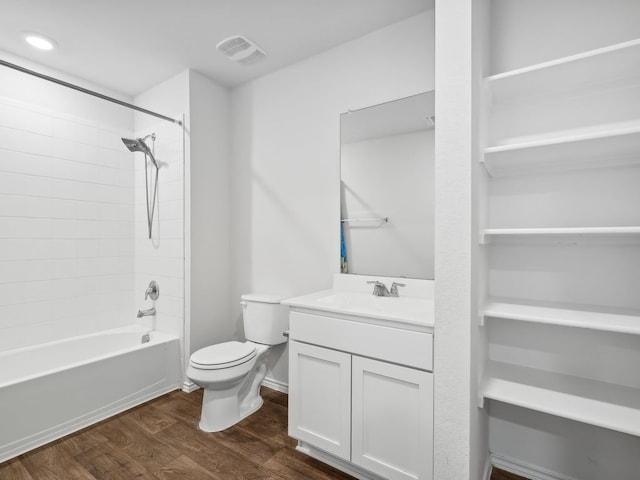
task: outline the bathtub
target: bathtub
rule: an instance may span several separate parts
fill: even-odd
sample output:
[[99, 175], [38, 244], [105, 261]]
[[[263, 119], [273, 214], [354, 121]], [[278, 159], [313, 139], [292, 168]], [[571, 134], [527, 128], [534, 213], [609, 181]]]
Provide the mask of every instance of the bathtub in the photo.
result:
[[181, 381], [180, 353], [179, 338], [135, 326], [125, 327], [0, 353], [0, 463], [18, 455], [158, 396], [178, 388]]

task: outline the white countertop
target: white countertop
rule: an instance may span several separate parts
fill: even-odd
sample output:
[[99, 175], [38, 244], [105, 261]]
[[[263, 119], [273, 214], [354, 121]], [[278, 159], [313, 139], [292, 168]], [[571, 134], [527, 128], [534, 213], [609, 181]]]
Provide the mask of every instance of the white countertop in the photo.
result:
[[281, 303], [294, 309], [311, 310], [371, 319], [383, 324], [400, 328], [423, 330], [433, 330], [434, 322], [434, 307], [433, 298], [405, 296], [393, 297], [380, 297], [374, 296], [370, 293], [366, 293], [329, 289], [284, 300]]

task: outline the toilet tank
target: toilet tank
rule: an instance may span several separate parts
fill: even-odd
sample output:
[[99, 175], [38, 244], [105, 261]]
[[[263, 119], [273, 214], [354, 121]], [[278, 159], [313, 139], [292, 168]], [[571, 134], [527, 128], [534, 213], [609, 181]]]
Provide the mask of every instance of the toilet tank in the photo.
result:
[[267, 345], [275, 345], [287, 342], [287, 339], [283, 334], [288, 328], [288, 306], [279, 304], [286, 297], [266, 294], [246, 294], [241, 296], [241, 302], [243, 313], [243, 320], [246, 340]]

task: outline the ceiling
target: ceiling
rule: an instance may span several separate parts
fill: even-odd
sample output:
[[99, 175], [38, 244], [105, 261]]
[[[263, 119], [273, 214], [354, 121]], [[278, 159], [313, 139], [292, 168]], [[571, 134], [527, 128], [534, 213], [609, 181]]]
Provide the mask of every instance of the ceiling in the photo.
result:
[[[86, 80], [125, 95], [134, 96], [188, 68], [195, 70], [222, 85], [230, 88], [432, 8], [435, 0], [108, 0], [2, 0], [2, 13], [0, 17], [0, 50]], [[243, 35], [256, 43], [267, 52], [267, 57], [256, 64], [245, 66], [230, 61], [215, 49], [217, 43], [231, 35]], [[26, 31], [37, 32], [55, 40], [58, 48], [48, 52], [34, 50], [23, 41], [22, 34]]]

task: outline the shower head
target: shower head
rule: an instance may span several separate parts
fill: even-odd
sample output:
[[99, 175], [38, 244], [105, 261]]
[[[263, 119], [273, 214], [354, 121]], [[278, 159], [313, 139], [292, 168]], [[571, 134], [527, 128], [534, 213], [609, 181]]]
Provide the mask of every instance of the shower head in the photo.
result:
[[[142, 138], [132, 139], [122, 138], [124, 145], [132, 152], [142, 152], [149, 156], [153, 164], [156, 168], [160, 168], [151, 150]], [[155, 135], [151, 138], [155, 139]]]

